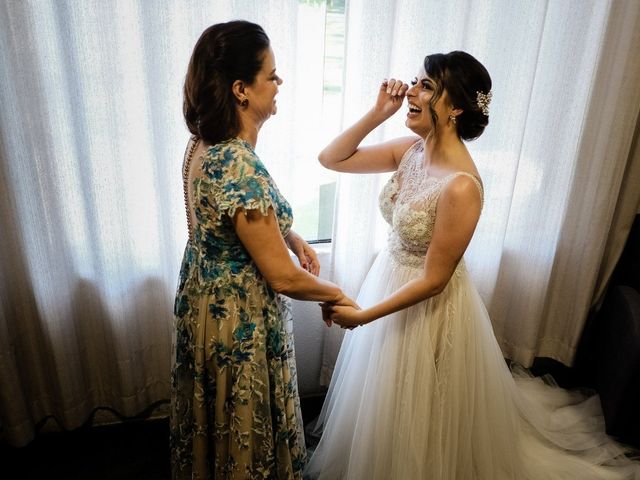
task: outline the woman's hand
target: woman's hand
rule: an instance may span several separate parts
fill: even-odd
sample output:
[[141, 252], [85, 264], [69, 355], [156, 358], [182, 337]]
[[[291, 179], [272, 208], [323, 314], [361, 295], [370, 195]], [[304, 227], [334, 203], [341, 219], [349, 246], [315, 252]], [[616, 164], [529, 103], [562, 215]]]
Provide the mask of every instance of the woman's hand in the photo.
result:
[[348, 296], [341, 292], [338, 297], [334, 300], [330, 302], [324, 302], [319, 304], [321, 308], [323, 320], [330, 328], [333, 322], [330, 317], [333, 307], [337, 306], [350, 307], [355, 309], [360, 310], [359, 305]]
[[376, 103], [373, 110], [385, 120], [390, 117], [398, 111], [402, 105], [404, 98], [409, 87], [405, 82], [391, 78], [393, 79], [387, 80], [385, 79], [380, 86]]
[[359, 305], [344, 294], [333, 302], [326, 302], [319, 304], [322, 309], [322, 320], [330, 327], [333, 323], [337, 323], [340, 327], [345, 328], [352, 329], [367, 322], [362, 315], [362, 311]]
[[328, 325], [335, 323], [339, 325], [343, 328], [352, 329], [367, 323], [364, 313], [357, 305], [355, 307], [351, 305], [341, 305], [326, 303], [321, 304], [323, 316], [323, 318]]
[[290, 230], [285, 239], [287, 246], [297, 257], [301, 267], [316, 276], [318, 276], [320, 271], [320, 264], [318, 260], [316, 252], [311, 248], [305, 240], [292, 230]]

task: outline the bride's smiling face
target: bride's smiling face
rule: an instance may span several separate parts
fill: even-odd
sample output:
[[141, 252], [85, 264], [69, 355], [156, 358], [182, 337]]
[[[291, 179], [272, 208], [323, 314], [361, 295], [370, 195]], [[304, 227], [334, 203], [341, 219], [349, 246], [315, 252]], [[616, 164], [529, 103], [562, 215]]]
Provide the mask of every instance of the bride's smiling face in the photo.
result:
[[[431, 106], [437, 116], [438, 128], [446, 122], [451, 109], [450, 104], [446, 90], [442, 90], [439, 97], [437, 93], [441, 88], [428, 76], [423, 67], [411, 83], [412, 87], [408, 90], [406, 95], [409, 109], [405, 125], [415, 133], [424, 138], [432, 131], [434, 127]], [[437, 99], [432, 104], [434, 96]]]

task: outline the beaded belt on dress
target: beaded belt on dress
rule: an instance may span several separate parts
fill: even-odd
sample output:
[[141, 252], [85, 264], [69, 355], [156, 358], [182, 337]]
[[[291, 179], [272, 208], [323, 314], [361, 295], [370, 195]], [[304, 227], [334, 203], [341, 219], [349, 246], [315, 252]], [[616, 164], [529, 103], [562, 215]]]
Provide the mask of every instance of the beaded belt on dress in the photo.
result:
[[391, 257], [394, 262], [402, 265], [417, 268], [422, 268], [425, 260], [426, 250], [413, 250], [407, 249], [396, 235], [392, 233], [389, 237], [387, 247]]
[[[426, 254], [426, 250], [411, 250], [405, 247], [405, 246], [396, 235], [392, 233], [388, 238], [387, 247], [391, 258], [394, 263], [415, 268], [423, 268]], [[454, 274], [458, 275], [465, 267], [464, 259], [461, 259], [455, 269]]]

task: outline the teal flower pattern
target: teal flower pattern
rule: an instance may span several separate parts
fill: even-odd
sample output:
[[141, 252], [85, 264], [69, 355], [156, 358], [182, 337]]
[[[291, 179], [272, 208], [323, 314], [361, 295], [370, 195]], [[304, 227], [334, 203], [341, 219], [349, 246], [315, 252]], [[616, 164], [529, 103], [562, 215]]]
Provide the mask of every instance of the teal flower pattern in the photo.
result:
[[275, 293], [268, 285], [235, 233], [231, 219], [239, 212], [255, 209], [265, 216], [273, 208], [283, 237], [292, 225], [291, 208], [279, 191], [268, 172], [249, 144], [239, 139], [232, 139], [211, 147], [200, 159], [202, 173], [194, 182], [195, 199], [193, 205], [196, 221], [193, 226], [192, 239], [185, 248], [174, 308], [176, 332], [171, 380], [172, 394], [170, 433], [173, 479], [301, 479], [306, 460], [295, 365], [290, 300]]

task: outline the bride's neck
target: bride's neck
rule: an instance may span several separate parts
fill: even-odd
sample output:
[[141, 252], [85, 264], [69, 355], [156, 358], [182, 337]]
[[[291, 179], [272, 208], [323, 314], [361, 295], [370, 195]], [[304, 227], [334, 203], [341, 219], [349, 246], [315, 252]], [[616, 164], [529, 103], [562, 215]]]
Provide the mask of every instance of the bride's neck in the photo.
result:
[[466, 150], [465, 145], [455, 133], [446, 132], [441, 135], [433, 135], [427, 136], [424, 141], [425, 163], [427, 167], [433, 167], [444, 168], [451, 163], [453, 159]]

